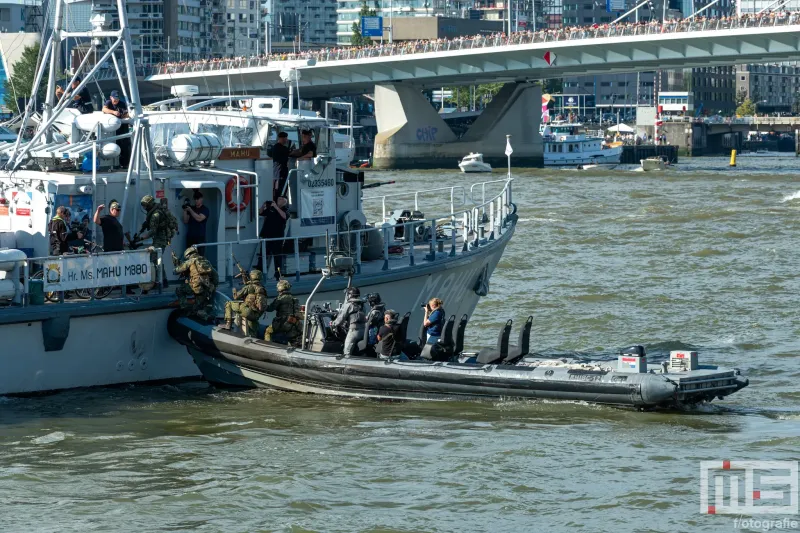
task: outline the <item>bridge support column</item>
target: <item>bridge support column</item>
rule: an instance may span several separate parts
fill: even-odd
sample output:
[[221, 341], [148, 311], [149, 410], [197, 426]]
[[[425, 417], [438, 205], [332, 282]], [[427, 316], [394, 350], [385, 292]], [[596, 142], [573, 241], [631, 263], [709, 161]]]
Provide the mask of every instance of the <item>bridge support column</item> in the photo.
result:
[[439, 114], [424, 97], [419, 89], [401, 84], [375, 85], [376, 120], [378, 129], [373, 152], [373, 167], [378, 168], [446, 168], [455, 169], [458, 161], [470, 152], [484, 153], [484, 161], [501, 168], [506, 165], [506, 135], [510, 135], [514, 153], [512, 163], [516, 166], [543, 166], [542, 140], [538, 132], [541, 113], [541, 90], [538, 85], [526, 83], [511, 83], [504, 86], [462, 138], [458, 139]]
[[800, 129], [795, 129], [794, 133], [795, 135], [795, 151], [796, 157], [800, 156]]

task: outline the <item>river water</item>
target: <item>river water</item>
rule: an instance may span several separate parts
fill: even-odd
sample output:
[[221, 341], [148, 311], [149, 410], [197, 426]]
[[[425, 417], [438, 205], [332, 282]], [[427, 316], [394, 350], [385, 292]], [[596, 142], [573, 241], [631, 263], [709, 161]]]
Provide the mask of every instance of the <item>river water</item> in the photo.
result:
[[[735, 525], [731, 516], [700, 514], [700, 460], [796, 460], [800, 443], [800, 334], [797, 236], [800, 231], [800, 181], [795, 158], [742, 159], [734, 170], [721, 158], [686, 159], [672, 172], [517, 170], [514, 190], [520, 224], [468, 329], [469, 344], [492, 344], [504, 320], [534, 315], [532, 345], [536, 351], [611, 354], [627, 344], [642, 343], [654, 359], [663, 361], [670, 349], [695, 348], [704, 362], [736, 366], [749, 376], [752, 386], [724, 401], [685, 412], [645, 413], [573, 402], [386, 403], [261, 391], [221, 391], [201, 382], [74, 391], [36, 398], [0, 400], [0, 532], [132, 531], [289, 532], [536, 531], [732, 531]], [[457, 172], [431, 171], [411, 177], [406, 173], [375, 173], [369, 179], [397, 179], [400, 183], [380, 189], [381, 193], [465, 181]]]

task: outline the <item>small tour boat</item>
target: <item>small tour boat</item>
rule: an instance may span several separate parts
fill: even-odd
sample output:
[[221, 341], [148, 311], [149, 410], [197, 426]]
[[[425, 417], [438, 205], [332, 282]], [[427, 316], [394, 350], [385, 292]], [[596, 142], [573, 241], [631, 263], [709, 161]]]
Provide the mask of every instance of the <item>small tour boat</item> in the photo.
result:
[[645, 159], [640, 160], [642, 170], [647, 171], [667, 170], [671, 168], [671, 166], [669, 162], [665, 156], [653, 156]]
[[464, 157], [458, 165], [462, 172], [466, 173], [483, 172], [492, 172], [492, 167], [483, 161], [483, 154], [479, 153], [471, 153]]

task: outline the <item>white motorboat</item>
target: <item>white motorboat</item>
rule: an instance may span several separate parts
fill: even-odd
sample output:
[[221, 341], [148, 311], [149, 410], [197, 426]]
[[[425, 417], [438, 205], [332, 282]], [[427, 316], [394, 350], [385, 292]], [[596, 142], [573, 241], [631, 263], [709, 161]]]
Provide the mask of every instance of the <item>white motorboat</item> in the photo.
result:
[[[415, 309], [433, 294], [443, 298], [457, 315], [472, 314], [516, 227], [516, 208], [511, 202], [511, 179], [478, 184], [466, 205], [452, 209], [452, 196], [462, 185], [401, 191], [395, 194], [363, 196], [364, 175], [336, 167], [337, 125], [327, 118], [281, 109], [274, 100], [245, 97], [199, 97], [194, 86], [173, 87], [174, 97], [145, 110], [141, 107], [124, 0], [117, 0], [119, 31], [100, 27], [88, 32], [69, 32], [69, 37], [92, 39], [98, 31], [114, 35], [115, 43], [95, 66], [87, 66], [74, 92], [91, 87], [102, 64], [119, 65], [118, 85], [130, 103], [130, 120], [101, 113], [83, 114], [66, 106], [72, 101], [72, 77], [60, 102], [48, 88], [42, 118], [31, 137], [0, 145], [0, 333], [4, 343], [0, 356], [0, 395], [200, 376], [186, 350], [167, 333], [167, 318], [178, 302], [173, 290], [183, 282], [162, 266], [162, 257], [184, 253], [186, 232], [182, 226], [165, 250], [157, 250], [155, 266], [148, 250], [132, 249], [114, 253], [49, 256], [49, 224], [58, 205], [68, 206], [79, 223], [86, 212], [85, 233], [98, 233], [91, 216], [99, 204], [121, 203], [120, 224], [130, 233], [138, 232], [144, 217], [139, 199], [150, 194], [180, 221], [183, 202], [200, 190], [209, 214], [204, 252], [219, 273], [218, 302], [226, 300], [235, 284], [235, 255], [247, 270], [257, 266], [262, 255], [277, 242], [282, 265], [279, 274], [291, 281], [293, 294], [302, 299], [314, 289], [328, 249], [342, 251], [354, 260], [356, 272], [351, 281], [365, 292], [378, 292], [401, 309]], [[298, 140], [302, 130], [310, 130], [316, 146], [315, 158], [290, 161], [286, 188], [288, 217], [284, 237], [260, 239], [259, 206], [273, 198], [275, 180], [270, 153], [280, 131]], [[61, 71], [57, 61], [64, 34], [62, 20], [56, 20], [48, 49], [36, 78], [54, 83]], [[120, 169], [118, 140], [131, 140], [129, 169]], [[323, 298], [341, 301], [343, 286], [331, 285]], [[272, 256], [264, 261], [265, 279], [273, 280], [276, 273]], [[126, 295], [125, 288], [152, 285], [148, 294]], [[251, 107], [230, 105], [234, 99], [250, 99]], [[25, 125], [34, 112], [31, 104], [21, 121]], [[116, 134], [123, 122], [130, 125], [131, 132]], [[276, 295], [274, 280], [266, 284], [269, 295]], [[418, 329], [422, 316], [413, 317], [411, 327]], [[261, 322], [268, 325], [273, 317], [268, 313]], [[376, 214], [370, 224], [364, 211]]]
[[544, 166], [573, 166], [595, 164], [619, 164], [623, 148], [621, 143], [606, 143], [602, 136], [587, 133], [582, 124], [559, 121], [541, 124], [540, 132], [543, 138]]
[[492, 167], [483, 161], [483, 154], [479, 153], [471, 153], [464, 157], [458, 165], [462, 172], [467, 173], [488, 172], [492, 172]]
[[641, 167], [643, 171], [652, 171], [667, 170], [672, 168], [669, 162], [665, 156], [653, 156], [645, 159], [640, 160]]

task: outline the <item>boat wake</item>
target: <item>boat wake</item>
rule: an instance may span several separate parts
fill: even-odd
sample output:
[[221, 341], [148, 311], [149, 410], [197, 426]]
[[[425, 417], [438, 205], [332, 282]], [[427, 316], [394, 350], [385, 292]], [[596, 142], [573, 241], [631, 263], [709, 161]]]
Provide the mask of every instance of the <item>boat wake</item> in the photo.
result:
[[781, 203], [784, 203], [800, 199], [800, 191], [797, 191], [793, 193], [785, 196], [784, 197], [781, 201]]

